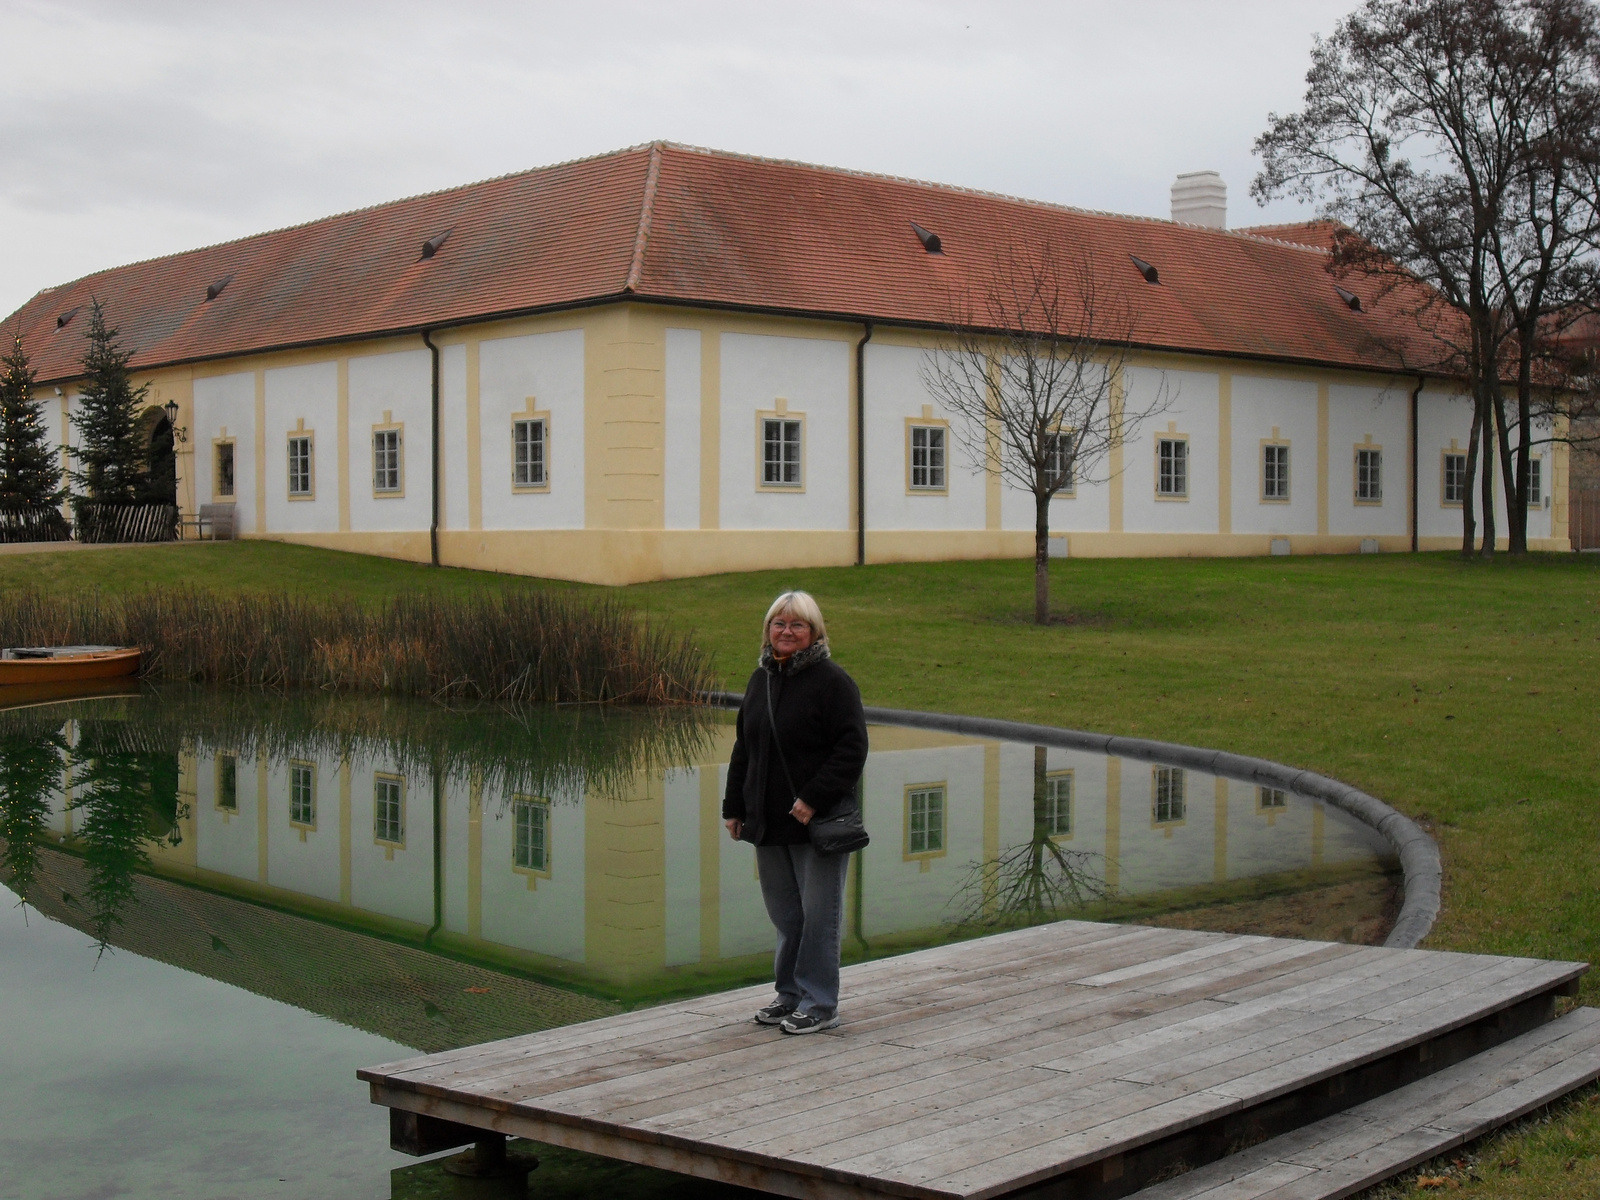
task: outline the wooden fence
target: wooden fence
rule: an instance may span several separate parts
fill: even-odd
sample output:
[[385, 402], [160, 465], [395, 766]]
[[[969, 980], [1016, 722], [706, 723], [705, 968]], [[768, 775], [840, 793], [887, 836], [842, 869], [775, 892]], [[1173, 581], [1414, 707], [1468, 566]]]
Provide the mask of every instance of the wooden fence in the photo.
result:
[[1568, 521], [1571, 543], [1574, 550], [1600, 549], [1600, 490], [1571, 491], [1568, 502]]
[[77, 505], [77, 541], [100, 543], [161, 542], [175, 540], [178, 534], [179, 510], [176, 505], [157, 504], [125, 506], [86, 504]]
[[16, 509], [0, 509], [0, 543], [47, 542], [70, 540], [71, 527], [58, 508], [20, 508]]

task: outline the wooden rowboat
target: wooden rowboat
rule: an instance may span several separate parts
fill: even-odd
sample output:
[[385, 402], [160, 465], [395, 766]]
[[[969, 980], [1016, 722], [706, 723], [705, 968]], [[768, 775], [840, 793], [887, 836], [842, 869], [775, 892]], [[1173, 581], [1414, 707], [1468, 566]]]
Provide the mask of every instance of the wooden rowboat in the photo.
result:
[[0, 686], [107, 679], [129, 676], [138, 670], [142, 651], [136, 647], [82, 645], [78, 646], [7, 648], [0, 652]]

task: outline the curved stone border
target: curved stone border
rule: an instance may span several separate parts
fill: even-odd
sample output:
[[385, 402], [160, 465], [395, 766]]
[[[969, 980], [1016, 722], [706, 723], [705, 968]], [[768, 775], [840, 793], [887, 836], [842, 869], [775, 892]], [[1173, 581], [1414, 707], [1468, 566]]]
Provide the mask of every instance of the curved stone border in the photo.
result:
[[[1098, 752], [1117, 757], [1170, 764], [1289, 791], [1324, 801], [1377, 830], [1397, 853], [1403, 873], [1404, 902], [1385, 946], [1413, 948], [1430, 932], [1440, 909], [1442, 870], [1437, 844], [1413, 821], [1380, 800], [1339, 781], [1312, 772], [1253, 757], [1171, 743], [993, 719], [932, 712], [865, 707], [868, 722], [937, 730], [971, 736]], [[707, 693], [709, 703], [736, 709], [742, 701], [741, 693]]]

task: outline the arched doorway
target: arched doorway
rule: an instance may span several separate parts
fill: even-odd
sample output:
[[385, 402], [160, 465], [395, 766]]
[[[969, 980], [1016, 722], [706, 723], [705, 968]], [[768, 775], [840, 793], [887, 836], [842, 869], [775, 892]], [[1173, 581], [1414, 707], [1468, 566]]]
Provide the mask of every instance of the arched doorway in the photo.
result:
[[153, 406], [145, 410], [139, 419], [140, 442], [147, 447], [143, 494], [140, 498], [142, 503], [165, 504], [177, 504], [175, 445], [173, 428], [162, 407]]

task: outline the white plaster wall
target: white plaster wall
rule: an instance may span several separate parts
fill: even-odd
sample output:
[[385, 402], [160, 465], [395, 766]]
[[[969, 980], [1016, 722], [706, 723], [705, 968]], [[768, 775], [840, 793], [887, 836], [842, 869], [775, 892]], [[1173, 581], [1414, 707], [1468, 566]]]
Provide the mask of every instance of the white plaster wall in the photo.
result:
[[441, 470], [441, 528], [461, 530], [469, 527], [468, 501], [466, 391], [466, 347], [462, 345], [447, 345], [440, 348]]
[[[719, 958], [726, 958], [771, 951], [775, 944], [775, 935], [766, 914], [756, 872], [755, 847], [723, 837], [719, 839], [718, 899], [719, 907]], [[727, 763], [718, 765], [718, 796], [726, 795]]]
[[200, 749], [195, 758], [195, 863], [200, 868], [243, 880], [256, 881], [259, 868], [258, 843], [258, 822], [260, 806], [256, 760], [241, 758], [237, 761], [236, 782], [237, 812], [230, 812], [217, 808], [217, 750], [208, 747]]
[[[482, 341], [480, 345], [480, 419], [483, 528], [488, 529], [583, 528], [584, 520], [584, 336], [581, 329]], [[530, 396], [535, 410], [549, 413], [549, 488], [547, 492], [513, 493], [512, 418], [527, 409]]]
[[[352, 529], [378, 531], [427, 529], [431, 522], [431, 354], [425, 349], [354, 358], [349, 361], [349, 436], [350, 520]], [[372, 426], [383, 423], [385, 410], [391, 412], [393, 421], [402, 424], [402, 495], [378, 497], [373, 490]]]
[[482, 938], [503, 945], [580, 963], [585, 961], [585, 809], [580, 794], [569, 792], [551, 797], [549, 825], [550, 877], [530, 877], [514, 867], [515, 826], [510, 799], [485, 796], [482, 823]]
[[665, 918], [665, 962], [668, 967], [698, 962], [700, 958], [701, 881], [700, 876], [700, 772], [716, 770], [710, 766], [702, 768], [681, 768], [665, 772], [663, 779], [664, 802]]
[[670, 529], [699, 529], [701, 524], [700, 501], [701, 445], [701, 333], [697, 330], [667, 328], [665, 332], [665, 408], [664, 525]]
[[[849, 342], [761, 335], [725, 334], [721, 338], [721, 418], [720, 526], [725, 529], [846, 529], [850, 527], [850, 463]], [[774, 410], [777, 398], [786, 399], [789, 412], [805, 415], [802, 491], [759, 491], [758, 412]]]
[[340, 857], [339, 800], [337, 760], [315, 760], [315, 828], [304, 830], [290, 823], [290, 761], [274, 759], [268, 765], [268, 883], [307, 896], [337, 902], [340, 898]]
[[[961, 443], [963, 417], [943, 409], [926, 390], [921, 375], [925, 352], [912, 347], [867, 344], [865, 349], [866, 399], [867, 522], [869, 530], [984, 529], [986, 522], [986, 477], [972, 469], [972, 460]], [[908, 488], [909, 470], [906, 420], [921, 418], [925, 406], [930, 406], [934, 417], [950, 422], [947, 446], [947, 493], [912, 493]]]
[[255, 532], [256, 504], [255, 461], [255, 384], [253, 371], [235, 374], [196, 378], [193, 384], [193, 427], [191, 435], [194, 452], [195, 495], [197, 504], [213, 503], [215, 462], [214, 439], [228, 436], [235, 440], [234, 463], [235, 487], [235, 528], [238, 533]]
[[1462, 510], [1459, 504], [1447, 506], [1443, 504], [1443, 456], [1446, 452], [1466, 454], [1470, 435], [1472, 416], [1472, 398], [1444, 392], [1424, 391], [1418, 399], [1418, 532], [1423, 537], [1459, 537], [1462, 530]]
[[[350, 832], [351, 904], [357, 908], [425, 925], [433, 922], [432, 836], [432, 780], [423, 773], [407, 776], [390, 759], [357, 753], [350, 759]], [[376, 841], [376, 775], [381, 772], [403, 778], [403, 846], [391, 849]]]
[[[1152, 405], [1166, 386], [1167, 407], [1143, 422], [1124, 450], [1124, 529], [1129, 532], [1214, 533], [1219, 529], [1218, 490], [1219, 435], [1218, 378], [1215, 374], [1134, 368], [1126, 373], [1126, 411], [1133, 414]], [[1170, 432], [1189, 437], [1188, 499], [1156, 499], [1156, 442]]]
[[[956, 915], [973, 896], [962, 889], [971, 882], [973, 864], [982, 861], [984, 812], [984, 746], [969, 746], [876, 753], [869, 757], [863, 779], [863, 815], [873, 839], [862, 854], [865, 871], [863, 925], [866, 937], [931, 928]], [[945, 853], [927, 858], [909, 858], [906, 789], [912, 785], [945, 785]]]
[[[330, 532], [338, 530], [339, 471], [337, 415], [337, 367], [333, 361], [265, 371], [267, 506], [266, 532]], [[305, 430], [313, 432], [313, 499], [288, 499], [287, 440], [302, 418]]]
[[[1237, 534], [1315, 534], [1317, 530], [1318, 487], [1317, 386], [1314, 382], [1235, 375], [1232, 381], [1231, 425], [1232, 529]], [[1289, 503], [1262, 501], [1262, 440], [1272, 439], [1275, 426], [1278, 438], [1290, 442]]]
[[[1409, 527], [1409, 393], [1403, 390], [1337, 385], [1329, 387], [1329, 533], [1336, 535], [1406, 535]], [[1355, 503], [1355, 451], [1369, 433], [1383, 453], [1382, 504]]]
[[1124, 759], [1120, 804], [1119, 854], [1119, 890], [1134, 895], [1215, 881], [1216, 794], [1214, 776], [1193, 771], [1184, 771], [1185, 815], [1181, 822], [1154, 823], [1154, 765]]

